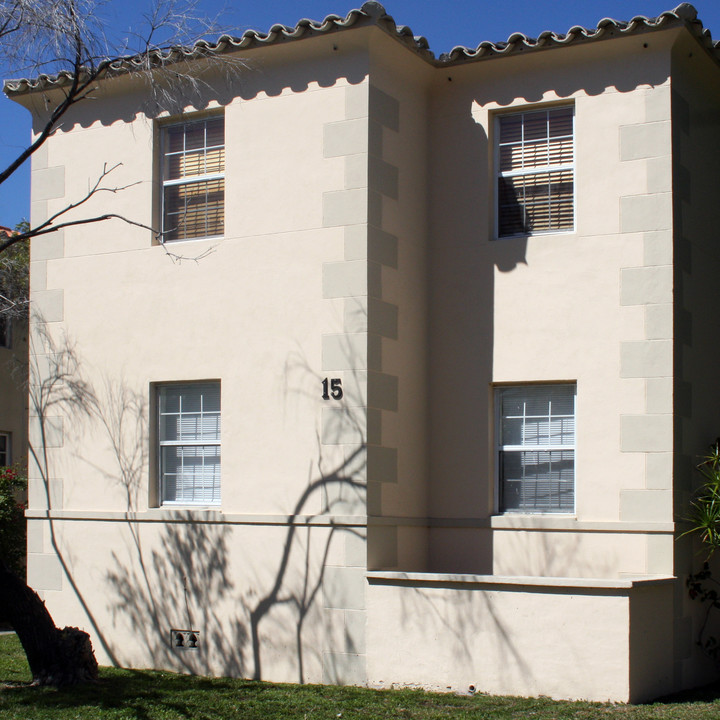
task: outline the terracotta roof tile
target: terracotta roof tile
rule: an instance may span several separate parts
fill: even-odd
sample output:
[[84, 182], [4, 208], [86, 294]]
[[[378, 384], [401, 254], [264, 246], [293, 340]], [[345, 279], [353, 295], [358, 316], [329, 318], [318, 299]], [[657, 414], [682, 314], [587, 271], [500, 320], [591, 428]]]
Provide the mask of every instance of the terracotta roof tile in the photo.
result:
[[[224, 53], [283, 43], [347, 30], [355, 27], [378, 26], [434, 66], [448, 66], [521, 52], [543, 50], [558, 47], [684, 25], [720, 62], [719, 44], [712, 41], [711, 34], [697, 17], [697, 10], [690, 3], [682, 3], [673, 10], [664, 12], [655, 18], [637, 16], [626, 22], [606, 18], [599, 21], [595, 28], [573, 27], [563, 34], [546, 31], [533, 39], [521, 33], [514, 33], [504, 42], [481, 42], [476, 48], [456, 47], [436, 58], [424, 37], [414, 35], [409, 27], [397, 24], [380, 3], [373, 0], [363, 4], [361, 8], [352, 10], [344, 17], [332, 14], [319, 21], [301, 19], [293, 26], [275, 24], [265, 33], [250, 29], [238, 37], [223, 35], [214, 41], [200, 40], [190, 47], [176, 47], [153, 51], [152, 55], [158, 64], [201, 57], [214, 53]], [[73, 77], [68, 71], [44, 76], [5, 81], [4, 92], [10, 96], [64, 85]], [[143, 61], [137, 56], [128, 56], [109, 63], [107, 67], [107, 74], [130, 72], [144, 67]]]

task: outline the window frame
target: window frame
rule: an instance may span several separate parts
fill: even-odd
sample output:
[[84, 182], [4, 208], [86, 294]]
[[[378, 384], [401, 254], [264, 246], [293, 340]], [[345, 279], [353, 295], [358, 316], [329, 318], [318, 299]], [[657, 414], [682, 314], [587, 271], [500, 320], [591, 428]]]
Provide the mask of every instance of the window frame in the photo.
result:
[[[0, 467], [8, 466], [12, 465], [12, 433], [3, 431], [0, 431], [0, 440], [4, 439], [5, 448], [3, 450], [0, 446]], [[4, 463], [3, 460], [3, 455], [4, 457]]]
[[[577, 381], [559, 381], [554, 382], [511, 383], [494, 386], [493, 391], [494, 415], [494, 436], [493, 459], [495, 475], [495, 513], [499, 515], [512, 516], [524, 515], [558, 517], [575, 516], [577, 504], [577, 397]], [[526, 388], [551, 388], [565, 387], [572, 388], [573, 404], [573, 445], [563, 444], [529, 445], [504, 445], [503, 440], [503, 418], [502, 396], [505, 391]], [[562, 508], [556, 509], [536, 508], [506, 509], [504, 501], [503, 452], [529, 452], [534, 450], [542, 452], [557, 451], [573, 451], [572, 507], [567, 509]]]
[[[160, 210], [161, 244], [223, 238], [225, 231], [226, 190], [225, 184], [226, 170], [226, 156], [225, 117], [223, 113], [217, 114], [205, 115], [201, 117], [164, 122], [159, 126], [160, 140], [159, 144], [160, 150], [159, 166], [160, 186]], [[167, 237], [170, 230], [166, 228], [166, 188], [193, 185], [222, 180], [222, 232], [218, 234], [203, 234], [171, 238]], [[221, 119], [223, 130], [223, 141], [222, 145], [207, 146], [207, 129], [205, 136], [205, 141], [202, 147], [206, 156], [208, 149], [222, 148], [222, 171], [195, 175], [188, 175], [175, 178], [166, 177], [167, 158], [172, 155], [181, 155], [187, 151], [185, 146], [182, 151], [170, 152], [169, 147], [169, 133], [172, 128], [186, 127], [203, 124]], [[207, 226], [207, 203], [205, 207]]]
[[[221, 382], [217, 380], [203, 380], [160, 383], [155, 384], [154, 392], [155, 410], [156, 417], [154, 435], [154, 445], [156, 453], [157, 483], [157, 505], [161, 507], [209, 507], [216, 508], [220, 506], [222, 501], [222, 395]], [[162, 419], [164, 415], [174, 415], [178, 413], [163, 413], [163, 393], [175, 389], [193, 387], [202, 388], [217, 388], [219, 399], [219, 408], [217, 412], [219, 421], [218, 439], [203, 438], [174, 440], [163, 440], [163, 424]], [[209, 502], [207, 499], [195, 500], [183, 498], [178, 500], [176, 487], [175, 499], [167, 499], [163, 448], [171, 447], [218, 447], [218, 476], [212, 488], [213, 497]], [[178, 414], [182, 419], [182, 411]]]
[[[493, 237], [498, 240], [558, 234], [570, 234], [576, 232], [577, 222], [577, 190], [576, 115], [574, 102], [534, 107], [525, 107], [507, 112], [499, 112], [494, 115], [493, 122], [493, 172], [492, 176], [494, 204], [493, 203], [494, 230]], [[537, 175], [544, 173], [561, 172], [569, 170], [572, 172], [573, 191], [572, 196], [572, 228], [551, 228], [543, 230], [524, 230], [519, 233], [500, 235], [500, 178]], [[570, 110], [572, 121], [572, 162], [555, 165], [551, 164], [535, 167], [530, 170], [520, 170], [505, 172], [501, 171], [500, 151], [501, 123], [504, 119], [515, 116], [524, 116], [541, 112], [547, 113], [559, 110]]]

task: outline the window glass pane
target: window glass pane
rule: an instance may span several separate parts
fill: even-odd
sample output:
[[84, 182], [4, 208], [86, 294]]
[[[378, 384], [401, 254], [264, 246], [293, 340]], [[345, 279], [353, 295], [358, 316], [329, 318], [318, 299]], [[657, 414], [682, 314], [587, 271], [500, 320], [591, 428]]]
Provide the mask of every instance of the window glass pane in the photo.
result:
[[221, 145], [220, 146], [224, 145], [224, 122], [222, 118], [216, 118], [207, 121], [206, 125], [207, 141], [207, 146], [210, 147]]
[[574, 508], [574, 450], [544, 452], [522, 452], [502, 452], [503, 485], [503, 509], [507, 511], [546, 512], [572, 512]]
[[573, 127], [573, 113], [571, 108], [560, 108], [562, 109], [552, 110], [549, 113], [549, 133], [550, 137], [556, 137], [564, 135], [572, 135]]
[[[573, 108], [559, 108], [507, 116], [499, 118], [498, 178], [497, 195], [498, 200], [497, 213], [498, 237], [504, 237], [531, 233], [572, 230], [574, 226], [574, 171]], [[553, 169], [560, 166], [564, 169]]]
[[[224, 118], [219, 117], [173, 126], [162, 129], [166, 135], [165, 154], [163, 161], [163, 240], [178, 240], [222, 235], [224, 231], [224, 182], [222, 178], [203, 180], [206, 176], [223, 174], [225, 161], [224, 144]], [[188, 183], [171, 182], [188, 178]]]
[[190, 123], [184, 126], [185, 130], [185, 151], [192, 150], [205, 147], [205, 123], [201, 123]]
[[224, 179], [189, 183], [185, 185], [173, 185], [165, 187], [164, 237], [169, 240], [220, 235], [223, 233], [224, 217]]
[[171, 126], [166, 129], [167, 145], [169, 152], [178, 152], [184, 150], [184, 137], [185, 133], [184, 131], [185, 125], [178, 125], [176, 126]]
[[220, 442], [221, 436], [220, 383], [193, 383], [163, 386], [159, 393], [159, 425], [161, 494], [163, 502], [211, 504], [220, 503]]
[[522, 140], [522, 115], [510, 115], [500, 118], [500, 134], [499, 139], [500, 143], [517, 142]]
[[517, 417], [513, 418], [503, 418], [502, 425], [502, 429], [503, 445], [522, 445], [523, 425], [523, 421], [522, 417]]
[[498, 390], [500, 419], [499, 468], [502, 509], [507, 512], [573, 512], [574, 503], [575, 385], [527, 385]]
[[541, 140], [543, 141], [526, 143], [523, 150], [522, 157], [522, 166], [526, 168], [545, 166], [549, 164], [549, 146], [546, 140]]
[[163, 489], [163, 500], [167, 502], [198, 503], [217, 503], [220, 499], [220, 448], [216, 446], [163, 446], [161, 453], [161, 458]]
[[522, 116], [524, 120], [524, 133], [523, 138], [525, 142], [548, 138], [548, 118], [547, 111], [526, 113]]
[[500, 171], [508, 171], [522, 167], [522, 158], [523, 148], [521, 144], [513, 144], [500, 147]]
[[499, 178], [499, 187], [498, 191], [499, 199], [499, 236], [507, 236], [521, 234], [527, 231], [524, 210], [524, 181], [522, 176], [514, 178]]

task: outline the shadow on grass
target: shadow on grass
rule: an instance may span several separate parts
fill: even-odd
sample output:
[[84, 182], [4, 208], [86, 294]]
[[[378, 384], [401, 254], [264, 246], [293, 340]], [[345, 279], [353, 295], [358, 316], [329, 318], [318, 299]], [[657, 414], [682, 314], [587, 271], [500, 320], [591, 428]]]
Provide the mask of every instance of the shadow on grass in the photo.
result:
[[685, 690], [658, 698], [646, 704], [681, 704], [702, 702], [711, 703], [720, 700], [720, 680], [710, 684], [690, 689]]

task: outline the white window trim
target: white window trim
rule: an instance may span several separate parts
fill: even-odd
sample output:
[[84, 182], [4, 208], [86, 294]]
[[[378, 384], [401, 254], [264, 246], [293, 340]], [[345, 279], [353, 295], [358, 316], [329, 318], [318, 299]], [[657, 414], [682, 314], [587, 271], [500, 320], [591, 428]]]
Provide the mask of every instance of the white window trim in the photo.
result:
[[[220, 381], [208, 380], [210, 381], [198, 381], [158, 383], [155, 388], [157, 429], [156, 434], [157, 464], [157, 481], [158, 503], [160, 507], [211, 507], [215, 509], [221, 505], [222, 491], [222, 440], [195, 440], [165, 441], [161, 439], [162, 406], [160, 399], [163, 390], [174, 386], [197, 385], [211, 385], [215, 384], [221, 387]], [[211, 502], [205, 501], [171, 500], [165, 500], [165, 480], [163, 470], [162, 447], [204, 447], [211, 446], [220, 448], [220, 474], [217, 500]], [[220, 417], [222, 418], [222, 405], [221, 403]]]
[[[222, 117], [224, 123], [224, 115], [210, 115], [195, 119], [163, 123], [160, 127], [160, 172], [162, 184], [161, 193], [160, 221], [161, 225], [161, 243], [195, 242], [205, 240], [218, 240], [223, 238], [225, 234], [215, 235], [207, 235], [185, 238], [165, 239], [165, 188], [174, 186], [187, 185], [218, 180], [225, 180], [226, 173], [210, 173], [201, 175], [170, 179], [165, 179], [165, 160], [168, 155], [182, 154], [178, 152], [166, 154], [167, 132], [171, 127], [185, 126], [202, 123]], [[223, 186], [223, 214], [226, 210], [227, 204], [226, 188]], [[205, 147], [205, 150], [222, 147], [225, 154], [227, 145], [225, 140], [222, 146], [216, 145]], [[223, 217], [223, 228], [225, 223]]]
[[[493, 391], [494, 430], [493, 457], [495, 495], [493, 506], [495, 515], [502, 517], [520, 517], [524, 516], [555, 518], [576, 517], [578, 486], [577, 463], [577, 381], [540, 382], [526, 383], [510, 383], [494, 386]], [[572, 446], [566, 445], [538, 446], [538, 450], [572, 450], [574, 454], [573, 499], [573, 510], [561, 511], [504, 510], [501, 501], [502, 493], [502, 479], [500, 469], [501, 463], [500, 458], [502, 450], [527, 450], [529, 446], [502, 445], [502, 426], [501, 397], [502, 391], [510, 388], [544, 386], [561, 385], [571, 386], [575, 388], [573, 407], [575, 422], [574, 442]]]
[[[576, 232], [577, 224], [577, 185], [576, 120], [575, 105], [574, 104], [567, 104], [533, 107], [524, 107], [516, 111], [498, 113], [494, 115], [493, 132], [493, 172], [492, 176], [493, 190], [493, 209], [494, 225], [493, 236], [495, 240], [504, 240], [527, 237], [554, 235], [566, 235]], [[521, 175], [540, 174], [544, 172], [557, 171], [573, 170], [573, 227], [566, 229], [553, 229], [499, 236], [499, 177], [515, 177]], [[572, 164], [550, 165], [534, 168], [532, 172], [518, 171], [500, 172], [500, 125], [501, 119], [514, 115], [521, 115], [544, 110], [564, 109], [562, 108], [572, 108], [572, 140], [573, 160]]]

